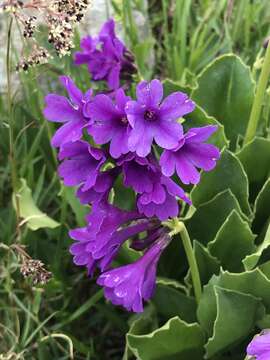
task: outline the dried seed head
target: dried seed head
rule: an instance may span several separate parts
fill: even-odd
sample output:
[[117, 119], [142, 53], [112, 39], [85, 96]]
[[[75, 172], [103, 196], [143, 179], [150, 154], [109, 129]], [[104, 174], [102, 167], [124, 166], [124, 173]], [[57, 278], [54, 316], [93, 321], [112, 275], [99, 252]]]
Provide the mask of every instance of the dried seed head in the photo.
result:
[[24, 21], [24, 25], [23, 36], [26, 38], [31, 38], [33, 35], [36, 28], [36, 24], [35, 23], [37, 19], [36, 16], [31, 16], [26, 20]]
[[[73, 41], [74, 25], [82, 20], [89, 5], [89, 0], [27, 0], [23, 1], [13, 0], [8, 0], [1, 4], [0, 5], [0, 10], [11, 12], [22, 26], [22, 32], [24, 37], [38, 43], [38, 40], [34, 38], [34, 33], [38, 22], [45, 22], [45, 24], [48, 28], [48, 42], [52, 44], [58, 55], [62, 56], [70, 53], [71, 48], [74, 47]], [[29, 66], [35, 65], [41, 62], [45, 62], [43, 57], [41, 61], [37, 61], [35, 54], [31, 54], [31, 62], [28, 55], [27, 59], [22, 59], [16, 68], [19, 69], [28, 70]], [[29, 16], [29, 10], [34, 12], [35, 16]]]
[[26, 278], [31, 278], [34, 284], [39, 284], [43, 285], [47, 283], [50, 279], [52, 277], [52, 273], [46, 270], [43, 263], [39, 260], [36, 260], [22, 256], [22, 264], [20, 270], [22, 275]]
[[27, 57], [23, 57], [19, 62], [16, 67], [16, 71], [21, 71], [19, 70], [27, 71], [29, 68], [30, 67], [41, 64], [47, 63], [48, 59], [50, 58], [50, 54], [49, 53], [45, 48], [41, 47], [35, 47], [31, 54], [26, 58]]

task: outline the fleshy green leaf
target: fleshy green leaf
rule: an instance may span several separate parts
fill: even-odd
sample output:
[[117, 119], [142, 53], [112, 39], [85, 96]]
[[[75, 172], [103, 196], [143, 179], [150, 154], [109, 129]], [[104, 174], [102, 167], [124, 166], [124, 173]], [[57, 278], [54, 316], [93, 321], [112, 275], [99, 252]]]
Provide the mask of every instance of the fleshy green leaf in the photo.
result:
[[235, 272], [244, 271], [241, 261], [243, 259], [248, 255], [252, 253], [255, 249], [254, 241], [255, 235], [251, 231], [249, 225], [246, 221], [243, 221], [239, 214], [234, 210], [233, 210], [224, 223], [218, 232], [214, 240], [207, 245], [212, 255], [219, 259], [223, 268], [230, 271]]
[[215, 298], [213, 288], [215, 285], [229, 290], [233, 290], [241, 293], [251, 295], [262, 300], [262, 303], [269, 313], [270, 305], [270, 295], [269, 297], [270, 280], [264, 275], [262, 271], [257, 268], [253, 270], [240, 273], [221, 272], [219, 276], [213, 276], [209, 282], [204, 288], [203, 294], [199, 304], [197, 313], [198, 319], [203, 328], [211, 335], [211, 333], [214, 323], [216, 315], [215, 308]]
[[164, 285], [158, 284], [153, 298], [152, 300], [156, 307], [157, 313], [163, 316], [167, 320], [174, 316], [178, 316], [185, 321], [190, 323], [196, 321], [196, 303], [194, 298], [187, 295], [173, 287], [168, 285]]
[[183, 92], [189, 95], [191, 93], [192, 89], [191, 87], [183, 86], [178, 82], [174, 81], [170, 79], [166, 79], [163, 81], [163, 85], [164, 97], [165, 97], [169, 95], [174, 92]]
[[181, 291], [185, 293], [187, 293], [186, 288], [184, 285], [173, 279], [168, 278], [164, 277], [158, 277], [156, 281], [156, 283], [160, 285], [169, 286]]
[[[209, 140], [210, 143], [214, 144], [220, 148], [228, 145], [228, 141], [225, 135], [224, 130], [224, 126], [217, 121], [213, 116], [209, 116], [204, 110], [204, 109], [197, 104], [195, 110], [191, 113], [185, 115], [184, 128], [187, 129], [194, 127], [200, 127], [210, 125], [216, 125], [219, 127], [216, 133], [213, 134]], [[192, 89], [189, 87], [184, 87], [180, 85], [180, 84], [169, 79], [165, 79], [163, 82], [164, 92], [164, 96], [167, 96], [174, 92], [180, 91], [185, 93], [190, 94]]]
[[245, 214], [250, 215], [251, 211], [248, 201], [248, 180], [244, 170], [240, 162], [236, 156], [228, 150], [224, 150], [220, 159], [217, 164], [216, 168], [210, 172], [205, 172], [202, 174], [200, 184], [194, 187], [191, 193], [192, 202], [195, 207], [212, 199], [216, 195], [226, 189], [230, 189], [237, 199], [240, 205], [242, 210]]
[[221, 56], [215, 60], [202, 71], [198, 78], [198, 88], [195, 89], [192, 94], [194, 101], [204, 108], [208, 114], [215, 117], [220, 123], [224, 125], [226, 135], [235, 145], [239, 135], [244, 135], [246, 130], [254, 95], [254, 82], [251, 76], [250, 70], [242, 61], [238, 56], [229, 54]]
[[259, 316], [261, 316], [263, 309], [259, 299], [249, 295], [230, 290], [224, 289], [214, 285], [214, 291], [216, 299], [216, 318], [214, 324], [213, 333], [211, 337], [208, 341], [205, 347], [206, 349], [206, 359], [208, 359], [240, 341], [248, 335], [252, 330]]
[[[20, 213], [21, 218], [23, 218], [28, 227], [32, 230], [37, 230], [41, 228], [54, 228], [60, 225], [60, 224], [51, 218], [40, 210], [38, 208], [34, 202], [31, 189], [28, 186], [25, 179], [21, 179], [21, 186], [17, 193], [19, 203]], [[13, 195], [13, 204], [15, 200]]]
[[245, 267], [246, 270], [250, 270], [254, 268], [257, 264], [264, 251], [270, 248], [270, 225], [269, 225], [263, 241], [258, 247], [256, 252], [247, 256], [246, 257], [243, 261], [243, 263]]
[[149, 334], [143, 335], [139, 335], [127, 334], [127, 339], [128, 345], [137, 359], [146, 360], [155, 360], [159, 359], [176, 360], [191, 358], [198, 360], [202, 360], [203, 354], [204, 335], [198, 323], [188, 324], [177, 317], [174, 317], [168, 321], [165, 325]]
[[225, 190], [208, 202], [198, 207], [196, 211], [192, 217], [186, 221], [187, 228], [190, 236], [192, 240], [195, 239], [204, 244], [206, 244], [214, 239], [218, 231], [231, 212], [232, 210], [236, 210], [244, 218], [246, 217], [242, 214], [237, 200], [230, 190]]
[[[203, 285], [208, 283], [209, 279], [211, 278], [213, 274], [218, 274], [220, 270], [220, 264], [218, 260], [213, 256], [209, 253], [208, 249], [203, 246], [202, 244], [195, 240], [193, 246], [195, 256], [199, 271], [200, 275], [201, 284]], [[186, 282], [191, 285], [192, 284], [190, 271], [189, 271], [187, 276], [185, 279]]]
[[[267, 221], [270, 217], [270, 209], [269, 211], [270, 203], [270, 177], [266, 182], [256, 198], [254, 206], [254, 211], [255, 215], [254, 217], [253, 224], [252, 224], [255, 231], [260, 232]], [[270, 162], [269, 165], [270, 167]]]
[[131, 357], [133, 357], [132, 354], [131, 350], [129, 348], [127, 340], [127, 336], [128, 334], [139, 335], [146, 334], [153, 331], [157, 326], [156, 327], [155, 311], [154, 307], [150, 305], [151, 306], [147, 306], [142, 314], [136, 314], [131, 317], [129, 321], [130, 327], [129, 331], [126, 335], [126, 342], [125, 351], [123, 356], [123, 360], [127, 360]]
[[269, 175], [270, 171], [270, 140], [268, 139], [256, 137], [253, 141], [249, 143], [240, 150], [237, 155], [241, 162], [249, 179], [250, 187], [255, 187], [254, 192], [258, 192], [267, 179]]

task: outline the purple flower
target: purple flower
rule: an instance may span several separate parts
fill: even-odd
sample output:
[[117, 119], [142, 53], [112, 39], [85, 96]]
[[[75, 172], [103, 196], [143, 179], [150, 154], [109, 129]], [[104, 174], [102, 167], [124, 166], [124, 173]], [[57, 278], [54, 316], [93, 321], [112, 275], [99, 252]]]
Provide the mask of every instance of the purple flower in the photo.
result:
[[170, 238], [166, 235], [165, 235], [151, 246], [140, 259], [135, 262], [134, 263], [110, 270], [100, 275], [97, 281], [97, 283], [105, 288], [105, 294], [106, 298], [116, 305], [121, 305], [129, 311], [138, 312], [143, 312], [143, 300], [147, 301], [151, 298], [155, 290], [156, 276], [156, 270], [158, 261], [163, 250], [169, 244]]
[[89, 132], [93, 137], [97, 144], [104, 144], [110, 142], [110, 153], [112, 157], [116, 158], [120, 157], [120, 155], [128, 153], [128, 142], [129, 126], [125, 111], [125, 106], [130, 97], [126, 96], [123, 90], [120, 89], [115, 92], [115, 104], [109, 96], [102, 94], [95, 96], [92, 103], [89, 106], [88, 110], [91, 117], [94, 121], [93, 125], [89, 127]]
[[122, 166], [123, 176], [123, 182], [126, 187], [132, 187], [136, 193], [151, 192], [153, 189], [155, 183], [160, 177], [161, 173], [157, 163], [153, 158], [147, 157], [143, 158], [136, 155], [136, 153], [130, 153], [118, 160], [117, 165]]
[[139, 156], [144, 157], [150, 153], [153, 140], [161, 147], [167, 149], [172, 149], [176, 147], [183, 136], [183, 130], [181, 125], [177, 119], [194, 110], [195, 104], [190, 100], [186, 94], [179, 92], [173, 93], [166, 98], [161, 103], [163, 96], [163, 88], [162, 84], [159, 80], [155, 79], [149, 83], [143, 81], [137, 85], [136, 93], [137, 97], [137, 101], [129, 101], [126, 106], [127, 117], [132, 129], [130, 134], [128, 143], [130, 151], [135, 151]]
[[172, 180], [164, 176], [161, 176], [159, 181], [156, 182], [154, 187], [152, 191], [148, 193], [144, 193], [138, 197], [137, 205], [139, 212], [144, 214], [145, 216], [150, 217], [156, 216], [162, 221], [166, 220], [170, 217], [172, 218], [178, 216], [179, 212], [179, 207], [177, 198], [182, 200], [191, 205], [191, 201], [185, 194], [184, 190]]
[[162, 154], [160, 160], [162, 171], [165, 176], [172, 176], [176, 170], [179, 177], [184, 184], [197, 184], [200, 180], [200, 174], [197, 169], [197, 168], [209, 171], [213, 169], [216, 165], [216, 161], [219, 159], [220, 155], [218, 148], [213, 145], [204, 143], [217, 129], [217, 126], [210, 125], [199, 128], [192, 128], [185, 134], [184, 138], [180, 140], [178, 145], [172, 150], [165, 150]]
[[46, 105], [43, 113], [46, 118], [50, 121], [64, 123], [56, 132], [51, 141], [52, 145], [55, 147], [59, 147], [66, 143], [79, 140], [82, 136], [83, 128], [91, 123], [91, 119], [84, 113], [84, 108], [91, 99], [92, 94], [92, 90], [88, 90], [85, 95], [80, 91], [69, 77], [65, 76], [60, 76], [59, 79], [68, 92], [69, 98], [55, 94], [48, 94], [45, 98]]
[[104, 203], [102, 204], [98, 204], [93, 206], [91, 214], [88, 217], [88, 226], [83, 228], [74, 229], [69, 232], [70, 236], [77, 241], [76, 243], [71, 246], [70, 251], [74, 256], [74, 264], [87, 266], [90, 276], [97, 266], [103, 271], [107, 269], [117, 254], [119, 249], [126, 240], [140, 233], [157, 226], [156, 223], [146, 219], [137, 221], [137, 222], [125, 227], [122, 226], [130, 222], [139, 219], [140, 215], [136, 212], [129, 212], [121, 210], [109, 204]]
[[256, 360], [269, 360], [270, 358], [270, 330], [264, 330], [261, 334], [255, 337], [250, 343], [247, 348], [247, 354], [251, 356], [254, 356]]
[[124, 186], [130, 186], [139, 194], [137, 202], [138, 211], [148, 217], [157, 216], [162, 221], [166, 220], [170, 217], [174, 217], [178, 215], [179, 210], [177, 197], [190, 204], [191, 202], [185, 194], [184, 190], [172, 180], [162, 175], [158, 162], [151, 156], [144, 158], [138, 157], [135, 153], [130, 153], [118, 161], [118, 165], [122, 165], [124, 177]]
[[120, 77], [130, 75], [136, 70], [132, 62], [133, 60], [131, 55], [124, 45], [115, 34], [115, 24], [113, 19], [109, 19], [103, 26], [98, 36], [94, 37], [89, 36], [81, 40], [81, 44], [82, 52], [75, 53], [75, 65], [87, 64], [89, 71], [92, 75], [93, 80], [105, 80], [110, 88], [111, 89], [117, 89], [120, 85]]
[[98, 202], [102, 201], [107, 199], [110, 191], [116, 179], [120, 172], [120, 168], [116, 167], [115, 168], [105, 171], [99, 173], [96, 179], [96, 181], [94, 185], [89, 189], [85, 191], [83, 191], [83, 185], [81, 185], [76, 194], [82, 204], [86, 204]]
[[106, 157], [101, 149], [94, 148], [84, 141], [77, 141], [73, 143], [67, 143], [62, 146], [59, 153], [59, 159], [61, 160], [65, 159], [60, 165], [58, 169], [59, 176], [62, 177], [66, 186], [74, 186], [82, 184], [81, 191], [86, 191], [95, 185], [98, 177], [101, 166], [106, 161]]

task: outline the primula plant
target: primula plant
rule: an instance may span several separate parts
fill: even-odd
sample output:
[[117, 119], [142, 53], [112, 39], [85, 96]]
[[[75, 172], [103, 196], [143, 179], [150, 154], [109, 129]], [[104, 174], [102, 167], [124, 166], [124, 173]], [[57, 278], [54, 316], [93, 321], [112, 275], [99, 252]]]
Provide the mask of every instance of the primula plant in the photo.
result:
[[[48, 94], [45, 100], [44, 114], [48, 121], [64, 122], [52, 139], [52, 145], [59, 148], [58, 159], [62, 161], [57, 171], [66, 186], [78, 186], [77, 195], [82, 204], [91, 204], [91, 212], [86, 216], [87, 226], [69, 231], [70, 237], [76, 241], [70, 249], [75, 265], [86, 266], [89, 276], [93, 276], [97, 268], [102, 272], [96, 282], [105, 288], [104, 295], [116, 305], [121, 305], [130, 311], [143, 312], [143, 300], [149, 300], [155, 291], [157, 263], [162, 253], [169, 245], [174, 234], [185, 230], [183, 224], [177, 220], [184, 202], [191, 205], [191, 201], [179, 183], [179, 179], [185, 184], [197, 184], [200, 180], [200, 169], [207, 171], [213, 170], [220, 155], [218, 148], [205, 142], [219, 128], [214, 125], [190, 128], [185, 134], [180, 120], [195, 109], [195, 104], [185, 93], [177, 91], [164, 98], [162, 83], [157, 79], [139, 82], [136, 87], [136, 99], [132, 100], [122, 88], [115, 89], [122, 81], [122, 69], [126, 65], [117, 58], [112, 62], [111, 57], [118, 53], [118, 48], [125, 49], [124, 45], [115, 35], [113, 20], [109, 20], [102, 28], [98, 39], [89, 37], [83, 39], [81, 43], [83, 48], [89, 47], [89, 52], [75, 54], [76, 63], [88, 62], [89, 70], [94, 73], [94, 80], [105, 78], [109, 86], [114, 88], [112, 92], [94, 94], [91, 88], [84, 95], [69, 77], [63, 76], [59, 78], [68, 93], [68, 98], [55, 94]], [[143, 254], [136, 262], [113, 269], [112, 263], [122, 246], [129, 239], [131, 248]], [[128, 211], [114, 205], [115, 192], [114, 187], [119, 178], [123, 179], [117, 191], [121, 194], [121, 186], [131, 188], [134, 192], [134, 207]], [[198, 298], [201, 291], [197, 266], [191, 272], [197, 287], [196, 292]], [[96, 69], [103, 69], [109, 75], [103, 77], [95, 73]], [[91, 137], [89, 141], [82, 140], [84, 132]], [[96, 49], [98, 41], [103, 41], [100, 51]], [[188, 242], [188, 256], [193, 256]], [[178, 176], [174, 181], [172, 177], [176, 171]]]
[[[3, 200], [11, 199], [11, 205], [1, 209], [0, 229], [5, 239], [0, 242], [2, 257], [0, 261], [1, 309], [5, 309], [0, 325], [0, 359], [36, 359], [153, 360], [270, 360], [270, 108], [269, 87], [270, 61], [268, 1], [163, 1], [159, 2], [111, 1], [114, 17], [110, 17], [98, 30], [82, 36], [75, 32], [75, 24], [82, 22], [90, 1], [4, 1], [1, 7], [8, 16], [6, 65], [7, 89], [0, 111], [3, 116], [3, 148], [8, 160], [0, 175], [4, 190]], [[44, 59], [27, 63], [31, 57], [12, 56], [13, 44], [12, 32], [16, 25], [32, 49], [44, 49]], [[16, 67], [28, 71], [19, 73], [21, 91], [16, 91], [12, 76]], [[147, 30], [141, 37], [140, 15], [146, 20]], [[52, 59], [54, 51], [60, 56]]]

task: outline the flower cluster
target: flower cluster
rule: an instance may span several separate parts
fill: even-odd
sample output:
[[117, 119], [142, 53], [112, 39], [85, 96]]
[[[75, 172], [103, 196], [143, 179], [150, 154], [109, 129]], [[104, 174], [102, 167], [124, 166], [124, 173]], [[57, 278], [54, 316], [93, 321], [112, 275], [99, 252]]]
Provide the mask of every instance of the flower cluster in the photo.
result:
[[124, 80], [126, 84], [130, 83], [133, 74], [137, 71], [134, 62], [134, 57], [121, 41], [115, 34], [115, 24], [113, 19], [109, 19], [103, 26], [98, 36], [93, 37], [89, 36], [86, 37], [81, 40], [81, 47], [82, 51], [75, 53], [75, 65], [87, 64], [89, 72], [91, 73], [93, 80], [102, 80], [106, 81], [110, 89], [118, 89], [120, 84], [120, 79]]
[[[59, 158], [61, 162], [58, 172], [65, 185], [77, 187], [77, 195], [82, 204], [91, 204], [91, 213], [86, 217], [87, 225], [70, 231], [70, 237], [76, 241], [70, 249], [75, 265], [86, 266], [91, 277], [97, 268], [102, 272], [97, 282], [105, 288], [105, 296], [115, 304], [135, 312], [143, 312], [143, 300], [149, 300], [154, 291], [157, 264], [163, 250], [167, 247], [171, 240], [167, 229], [162, 222], [179, 215], [179, 200], [191, 205], [190, 200], [181, 187], [172, 177], [176, 173], [183, 184], [197, 184], [200, 179], [199, 169], [209, 171], [214, 168], [220, 155], [219, 151], [214, 145], [204, 143], [217, 129], [216, 125], [190, 129], [185, 133], [179, 119], [194, 110], [196, 104], [183, 92], [175, 92], [164, 98], [162, 84], [157, 78], [149, 82], [141, 81], [136, 88], [136, 98], [132, 99], [121, 87], [110, 94], [99, 93], [94, 94], [92, 89], [83, 94], [69, 77], [63, 76], [59, 79], [67, 91], [68, 97], [50, 93], [45, 99], [44, 115], [50, 121], [63, 123], [52, 139], [52, 145], [59, 149]], [[115, 206], [112, 196], [117, 179], [122, 179], [122, 186], [130, 188], [134, 191], [137, 200], [132, 211], [123, 210]], [[112, 270], [112, 265], [122, 245], [129, 240], [131, 248], [145, 253], [135, 262]], [[103, 27], [101, 33], [113, 28], [111, 21]], [[84, 135], [91, 136], [91, 144], [84, 139]]]

